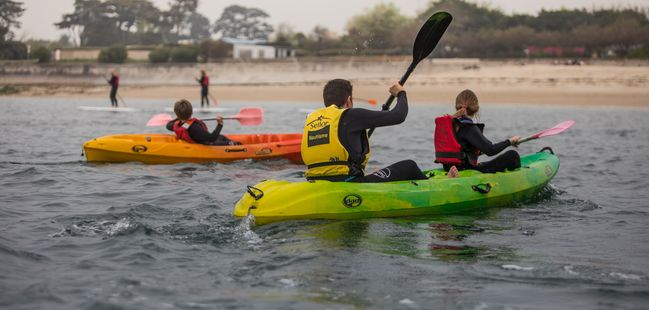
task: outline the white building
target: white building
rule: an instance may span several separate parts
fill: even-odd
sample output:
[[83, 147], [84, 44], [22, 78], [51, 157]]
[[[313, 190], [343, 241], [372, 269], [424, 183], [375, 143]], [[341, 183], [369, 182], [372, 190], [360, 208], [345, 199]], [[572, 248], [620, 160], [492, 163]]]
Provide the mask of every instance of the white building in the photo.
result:
[[234, 59], [277, 59], [293, 57], [295, 56], [295, 51], [288, 46], [274, 45], [267, 44], [263, 41], [259, 40], [247, 40], [231, 38], [223, 38], [222, 40], [227, 43], [232, 45], [232, 54]]

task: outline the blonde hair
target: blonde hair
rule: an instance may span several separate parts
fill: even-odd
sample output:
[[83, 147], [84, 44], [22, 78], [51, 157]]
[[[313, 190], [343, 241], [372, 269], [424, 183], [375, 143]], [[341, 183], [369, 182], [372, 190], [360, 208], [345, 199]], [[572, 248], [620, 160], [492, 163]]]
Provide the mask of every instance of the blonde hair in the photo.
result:
[[185, 99], [181, 99], [174, 104], [174, 111], [176, 115], [179, 119], [184, 121], [189, 119], [192, 116], [193, 110], [191, 103], [187, 100]]
[[474, 116], [479, 110], [479, 102], [477, 97], [475, 93], [469, 89], [465, 89], [457, 95], [455, 105], [456, 110], [460, 110], [462, 108], [466, 108], [466, 115], [470, 116]]

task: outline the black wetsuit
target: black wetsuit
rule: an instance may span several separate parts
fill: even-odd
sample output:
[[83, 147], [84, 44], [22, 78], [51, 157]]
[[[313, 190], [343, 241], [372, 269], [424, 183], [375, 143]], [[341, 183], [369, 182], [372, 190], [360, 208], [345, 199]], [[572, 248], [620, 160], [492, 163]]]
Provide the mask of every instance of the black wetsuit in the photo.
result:
[[[349, 153], [350, 161], [357, 162], [362, 162], [365, 154], [369, 147], [369, 142], [364, 137], [367, 130], [372, 128], [389, 126], [399, 124], [405, 121], [408, 111], [408, 106], [406, 92], [404, 90], [398, 94], [396, 106], [390, 111], [375, 111], [359, 108], [351, 108], [343, 112], [340, 121], [338, 134], [340, 141]], [[413, 160], [404, 160], [367, 175], [360, 175], [363, 173], [358, 171], [356, 176], [335, 176], [323, 178], [332, 181], [368, 182], [368, 183], [410, 180], [426, 179], [426, 177]]]
[[[511, 145], [509, 139], [494, 144], [485, 137], [478, 125], [463, 124], [458, 127], [456, 134], [456, 138], [462, 148], [463, 152], [467, 155], [468, 159], [464, 161], [463, 165], [457, 166], [458, 170], [471, 169], [475, 169], [485, 173], [491, 173], [503, 171], [507, 169], [515, 169], [520, 167], [520, 158], [518, 153], [514, 150], [510, 150], [498, 156], [491, 161], [478, 163], [477, 166], [471, 165], [470, 162], [477, 162], [478, 156], [475, 151], [478, 150], [482, 153], [491, 156], [498, 154]], [[469, 118], [463, 118], [463, 122], [470, 122]], [[448, 165], [444, 165], [444, 169], [448, 170], [451, 167]]]
[[112, 75], [110, 80], [108, 82], [111, 86], [110, 96], [111, 106], [116, 107], [118, 107], [118, 102], [116, 97], [118, 88], [118, 78], [114, 75]]
[[201, 86], [201, 108], [205, 105], [209, 106], [209, 102], [208, 95], [209, 91], [208, 88], [208, 84], [207, 79], [209, 78], [205, 75], [202, 75], [200, 79], [196, 79]]
[[[242, 143], [233, 141], [222, 135], [220, 135], [223, 125], [219, 123], [216, 128], [212, 132], [206, 131], [196, 122], [195, 122], [188, 128], [188, 132], [192, 140], [193, 140], [197, 143], [208, 145], [237, 145]], [[173, 124], [179, 119], [175, 119], [167, 123], [166, 128], [171, 131], [173, 131]]]

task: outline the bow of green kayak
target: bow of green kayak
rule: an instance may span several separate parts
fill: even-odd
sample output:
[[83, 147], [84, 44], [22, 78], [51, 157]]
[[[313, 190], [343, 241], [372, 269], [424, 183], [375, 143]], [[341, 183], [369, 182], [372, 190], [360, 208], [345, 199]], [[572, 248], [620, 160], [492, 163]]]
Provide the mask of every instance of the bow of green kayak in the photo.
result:
[[472, 170], [461, 171], [459, 178], [447, 178], [444, 171], [440, 169], [426, 171], [431, 177], [425, 180], [378, 183], [360, 183], [317, 181], [294, 182], [269, 180], [250, 187], [236, 205], [233, 211], [234, 216], [243, 217], [249, 214], [254, 216], [256, 224], [263, 224], [279, 221], [301, 219], [357, 219], [377, 217], [393, 217], [453, 213], [480, 208], [504, 206], [533, 197], [554, 177], [559, 167], [559, 158], [549, 150], [527, 155], [521, 157], [521, 168], [516, 170], [491, 174], [485, 174]]

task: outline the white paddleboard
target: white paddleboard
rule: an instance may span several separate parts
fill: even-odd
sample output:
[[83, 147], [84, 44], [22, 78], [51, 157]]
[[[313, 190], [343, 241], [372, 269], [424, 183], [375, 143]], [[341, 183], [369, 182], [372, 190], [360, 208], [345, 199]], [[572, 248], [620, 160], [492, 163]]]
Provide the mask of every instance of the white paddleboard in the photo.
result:
[[[193, 108], [193, 112], [196, 113], [216, 113], [229, 111], [233, 110], [230, 108], [212, 107], [208, 107], [206, 108]], [[163, 110], [173, 112], [173, 107], [167, 107]]]
[[118, 112], [132, 112], [139, 111], [138, 109], [129, 107], [102, 107], [82, 106], [78, 106], [77, 108], [81, 110], [87, 111], [91, 111]]

